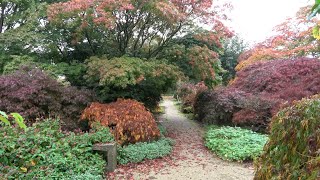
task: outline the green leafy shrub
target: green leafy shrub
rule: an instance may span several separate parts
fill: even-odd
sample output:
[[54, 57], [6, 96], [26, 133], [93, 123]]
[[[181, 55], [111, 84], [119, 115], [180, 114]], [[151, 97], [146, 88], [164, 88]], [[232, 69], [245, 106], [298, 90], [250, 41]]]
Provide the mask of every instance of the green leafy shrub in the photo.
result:
[[221, 63], [219, 59], [219, 54], [216, 52], [210, 49], [205, 45], [206, 46], [201, 46], [195, 45], [187, 50], [188, 55], [187, 55], [190, 60], [190, 62], [189, 62], [192, 66], [193, 73], [198, 81], [200, 80], [205, 82], [205, 85], [211, 88], [218, 85], [222, 83], [222, 78], [220, 74], [225, 72], [225, 70], [221, 67]]
[[207, 132], [205, 138], [205, 145], [216, 154], [223, 159], [230, 160], [242, 161], [247, 160], [251, 160], [261, 155], [264, 146], [268, 138], [266, 135], [259, 134], [254, 132], [250, 130], [244, 129], [237, 127], [232, 127], [224, 126], [226, 127], [217, 128], [211, 127]]
[[5, 64], [11, 60], [9, 59], [11, 59], [9, 55], [3, 52], [0, 52], [0, 74], [4, 73], [3, 72], [4, 66], [7, 65]]
[[30, 65], [35, 64], [35, 58], [32, 57], [27, 55], [20, 56], [16, 55], [11, 55], [8, 62], [5, 65], [3, 69], [3, 73], [6, 74], [8, 74], [20, 69], [21, 66], [32, 66]]
[[149, 142], [142, 142], [134, 144], [131, 144], [127, 146], [122, 147], [118, 147], [117, 152], [117, 159], [120, 164], [126, 164], [131, 162], [133, 163], [137, 163], [142, 161], [146, 159], [153, 159], [162, 157], [167, 155], [171, 153], [173, 141], [170, 139], [166, 138], [162, 138], [157, 141]]
[[77, 177], [92, 177], [89, 179], [102, 179], [105, 163], [106, 163], [102, 156], [92, 151], [92, 144], [97, 143], [110, 142], [114, 139], [107, 128], [101, 128], [90, 133], [78, 134], [73, 133], [65, 134], [61, 132], [60, 128], [59, 121], [55, 120], [46, 120], [41, 122], [36, 123], [25, 131], [22, 131], [18, 128], [8, 126], [0, 127], [0, 179], [56, 179], [54, 178], [74, 179]]
[[0, 61], [2, 61], [0, 64], [0, 73], [1, 75], [3, 70], [3, 74], [9, 74], [21, 69], [21, 67], [25, 66], [30, 67], [36, 67], [42, 70], [43, 70], [53, 78], [59, 80], [59, 78], [64, 77], [66, 82], [74, 86], [84, 86], [87, 84], [86, 83], [83, 76], [84, 76], [86, 72], [86, 68], [85, 64], [74, 61], [67, 63], [63, 62], [59, 63], [51, 63], [39, 61], [38, 59], [32, 56], [26, 55], [16, 55], [2, 56], [0, 53]]
[[[217, 34], [201, 29], [196, 28], [192, 31], [178, 38], [175, 38], [175, 42], [165, 47], [159, 55], [161, 58], [165, 58], [171, 63], [181, 68], [183, 72], [191, 81], [196, 83], [203, 81], [207, 87], [211, 88], [222, 83], [222, 74], [227, 72], [222, 68], [220, 59], [223, 53], [222, 39], [217, 38]], [[224, 61], [227, 58], [223, 58]], [[226, 38], [223, 42], [225, 42]]]
[[174, 86], [177, 81], [183, 77], [183, 73], [176, 66], [157, 61], [146, 61], [138, 58], [124, 57], [109, 59], [104, 57], [100, 58], [96, 57], [91, 57], [87, 62], [87, 73], [85, 77], [89, 85], [96, 89], [101, 99], [105, 102], [111, 102], [116, 100], [117, 98], [134, 99], [144, 103], [149, 109], [154, 109], [158, 104], [161, 99], [161, 94], [167, 91], [169, 88]]
[[70, 83], [73, 86], [85, 86], [86, 84], [84, 77], [84, 76], [86, 72], [86, 68], [85, 64], [74, 61], [74, 62], [69, 63], [61, 62], [63, 63], [51, 64], [47, 64], [43, 63], [38, 65], [43, 69], [50, 75], [56, 79], [59, 79], [59, 77], [65, 77], [65, 81]]
[[262, 179], [302, 179], [315, 180], [320, 178], [320, 138], [320, 95], [316, 95], [309, 99], [303, 99], [294, 103], [293, 106], [281, 110], [277, 115], [272, 118], [270, 139], [266, 145], [263, 154], [256, 163], [256, 170], [255, 179], [259, 180]]
[[245, 43], [243, 39], [236, 35], [229, 39], [223, 42], [223, 52], [219, 59], [220, 59], [222, 67], [227, 72], [222, 75], [224, 84], [227, 84], [230, 80], [234, 78], [236, 73], [235, 68], [237, 66], [238, 62], [239, 61], [237, 61], [239, 57], [246, 48], [247, 50], [248, 44]]

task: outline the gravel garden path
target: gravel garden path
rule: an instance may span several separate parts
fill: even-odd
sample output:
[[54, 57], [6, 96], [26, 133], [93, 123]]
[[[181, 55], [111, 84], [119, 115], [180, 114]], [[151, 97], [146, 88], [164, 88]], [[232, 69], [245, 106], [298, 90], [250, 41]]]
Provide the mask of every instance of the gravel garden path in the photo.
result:
[[180, 113], [174, 103], [173, 99], [170, 97], [165, 97], [162, 104], [165, 108], [165, 113], [161, 117], [161, 123], [167, 128], [168, 136], [176, 141], [173, 151], [170, 156], [154, 160], [148, 160], [138, 164], [130, 164], [121, 166], [113, 173], [109, 174], [108, 179], [149, 179], [172, 180], [233, 180], [252, 180], [254, 171], [251, 163], [238, 163], [221, 160], [208, 150], [206, 148], [203, 143], [203, 138], [204, 132], [202, 127], [197, 122], [189, 120]]

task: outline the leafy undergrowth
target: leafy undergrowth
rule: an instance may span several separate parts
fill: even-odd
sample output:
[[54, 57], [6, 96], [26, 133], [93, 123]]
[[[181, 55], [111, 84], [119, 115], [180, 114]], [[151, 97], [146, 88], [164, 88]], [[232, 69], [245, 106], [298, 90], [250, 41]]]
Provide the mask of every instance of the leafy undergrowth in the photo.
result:
[[160, 131], [161, 137], [160, 139], [156, 141], [146, 142], [140, 142], [133, 144], [131, 144], [117, 148], [117, 160], [119, 164], [137, 163], [141, 162], [145, 160], [148, 160], [160, 158], [169, 155], [172, 151], [172, 146], [174, 145], [174, 141], [170, 138], [166, 138], [165, 135], [167, 134], [167, 130], [166, 129], [163, 125], [159, 123], [158, 127]]
[[181, 101], [177, 100], [176, 100], [174, 104], [177, 108], [178, 110], [179, 108], [179, 112], [183, 113], [185, 117], [187, 117], [189, 119], [194, 119], [193, 107], [191, 106], [184, 107]]
[[[20, 128], [9, 126], [0, 127], [0, 147], [4, 147], [0, 151], [0, 179], [40, 179], [44, 178], [51, 179], [59, 178], [68, 179], [103, 179], [104, 169], [106, 162], [101, 154], [96, 153], [92, 151], [92, 144], [99, 143], [112, 142], [114, 139], [108, 128], [101, 126], [97, 129], [92, 130], [90, 133], [65, 133], [61, 132], [61, 128], [58, 120], [46, 120], [35, 124], [24, 131]], [[118, 153], [118, 164], [126, 164], [131, 162], [136, 163], [145, 160], [158, 158], [168, 155], [172, 150], [172, 140], [163, 136], [157, 141], [132, 144], [123, 147], [119, 146], [117, 149]], [[162, 133], [166, 133], [164, 127], [162, 127]]]
[[59, 120], [46, 120], [29, 127], [26, 131], [10, 126], [0, 127], [0, 179], [53, 179], [62, 177], [65, 179], [102, 179], [103, 175], [104, 167], [106, 163], [101, 155], [92, 151], [92, 144], [100, 142], [109, 142], [113, 141], [113, 137], [107, 128], [102, 128], [93, 132], [80, 134], [70, 133], [62, 133], [60, 129]]
[[164, 126], [160, 123], [157, 124], [159, 125], [157, 125], [160, 132], [161, 137], [162, 137], [166, 136], [168, 132], [167, 131], [166, 127]]
[[209, 128], [206, 134], [205, 139], [205, 145], [211, 150], [215, 153], [221, 158], [227, 160], [243, 161], [248, 160], [252, 160], [261, 155], [264, 146], [268, 139], [266, 135], [259, 134], [254, 132], [250, 130], [244, 129], [237, 127], [230, 127], [226, 126], [221, 128], [213, 127]]
[[[164, 125], [158, 124], [161, 133], [161, 137], [159, 141], [166, 141], [168, 142], [164, 142], [167, 146], [169, 142], [171, 147], [171, 151], [170, 153], [158, 158], [152, 159], [145, 159], [142, 161], [137, 163], [126, 161], [129, 163], [125, 164], [119, 164], [116, 169], [115, 172], [110, 172], [106, 174], [107, 178], [108, 179], [112, 180], [123, 179], [134, 179], [134, 173], [144, 174], [148, 174], [152, 171], [154, 172], [158, 172], [162, 170], [164, 168], [168, 166], [172, 167], [176, 167], [179, 165], [173, 160], [177, 158], [181, 159], [179, 156], [181, 149], [179, 147], [181, 143], [180, 141], [174, 141], [177, 139], [176, 135], [171, 132], [167, 132], [169, 131], [163, 126]], [[136, 146], [136, 149], [141, 148], [141, 146], [147, 147], [151, 147], [154, 145], [138, 145], [144, 143], [139, 143], [131, 145], [132, 147]], [[165, 134], [167, 138], [163, 138]], [[153, 143], [157, 143], [157, 141], [154, 141]], [[161, 142], [157, 145], [162, 144]], [[119, 151], [118, 154], [119, 156]]]
[[118, 153], [117, 159], [119, 164], [126, 164], [131, 162], [136, 163], [140, 162], [146, 159], [154, 159], [162, 157], [168, 155], [172, 150], [172, 146], [173, 142], [171, 139], [167, 138], [161, 138], [160, 140], [152, 142], [146, 143], [148, 142], [142, 142], [134, 144], [131, 144], [127, 146], [118, 149], [117, 153]]

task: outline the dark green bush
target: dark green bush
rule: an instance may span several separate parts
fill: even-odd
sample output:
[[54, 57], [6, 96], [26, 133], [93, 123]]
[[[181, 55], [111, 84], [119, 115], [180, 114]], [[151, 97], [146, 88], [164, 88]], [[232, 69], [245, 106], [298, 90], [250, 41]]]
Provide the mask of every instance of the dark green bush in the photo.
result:
[[74, 61], [75, 62], [67, 63], [48, 64], [43, 63], [38, 65], [43, 69], [50, 75], [56, 79], [59, 79], [59, 77], [65, 77], [65, 81], [69, 83], [73, 86], [86, 86], [86, 82], [85, 81], [84, 76], [86, 72], [86, 68], [85, 64]]
[[20, 56], [16, 55], [12, 55], [8, 57], [8, 60], [3, 68], [3, 74], [8, 74], [20, 69], [21, 66], [23, 65], [23, 66], [35, 64], [35, 58], [27, 55]]
[[223, 159], [241, 161], [247, 160], [251, 160], [261, 155], [264, 146], [268, 138], [266, 135], [259, 134], [254, 132], [250, 130], [244, 129], [237, 127], [211, 127], [207, 132], [205, 138], [205, 145], [216, 154]]
[[174, 86], [177, 81], [183, 77], [183, 73], [176, 66], [157, 61], [146, 61], [138, 58], [124, 57], [109, 59], [102, 57], [101, 58], [95, 57], [91, 57], [87, 62], [87, 73], [85, 77], [89, 85], [96, 90], [103, 102], [112, 102], [119, 98], [134, 99], [140, 102], [144, 103], [144, 105], [150, 109], [156, 108], [161, 98], [161, 94], [166, 92], [169, 88]]
[[97, 179], [102, 179], [105, 163], [106, 163], [102, 156], [92, 151], [92, 146], [94, 143], [107, 142], [113, 141], [113, 138], [108, 129], [104, 128], [94, 131], [90, 133], [78, 134], [71, 133], [67, 134], [62, 133], [59, 125], [59, 121], [55, 120], [46, 120], [42, 122], [37, 123], [23, 131], [17, 128], [9, 126], [0, 127], [0, 179], [55, 179], [59, 178], [70, 179], [84, 178]]
[[255, 179], [259, 180], [262, 179], [288, 179], [315, 180], [320, 178], [320, 101], [320, 95], [316, 95], [309, 99], [303, 99], [300, 101], [294, 102], [293, 106], [281, 110], [277, 115], [272, 118], [270, 139], [264, 148], [263, 154], [256, 163], [256, 170]]

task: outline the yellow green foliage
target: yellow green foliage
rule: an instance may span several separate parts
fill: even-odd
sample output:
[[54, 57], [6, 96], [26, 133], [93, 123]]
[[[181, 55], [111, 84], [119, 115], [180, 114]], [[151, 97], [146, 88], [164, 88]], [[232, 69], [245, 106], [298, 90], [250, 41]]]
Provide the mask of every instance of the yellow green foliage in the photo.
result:
[[320, 95], [318, 94], [309, 99], [303, 99], [294, 103], [293, 106], [284, 109], [272, 118], [270, 139], [264, 148], [264, 152], [263, 154], [256, 163], [256, 171], [255, 178], [256, 180], [273, 179], [288, 179], [315, 180], [320, 178]]

